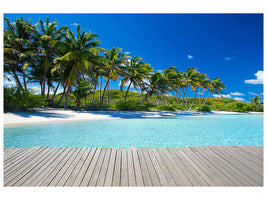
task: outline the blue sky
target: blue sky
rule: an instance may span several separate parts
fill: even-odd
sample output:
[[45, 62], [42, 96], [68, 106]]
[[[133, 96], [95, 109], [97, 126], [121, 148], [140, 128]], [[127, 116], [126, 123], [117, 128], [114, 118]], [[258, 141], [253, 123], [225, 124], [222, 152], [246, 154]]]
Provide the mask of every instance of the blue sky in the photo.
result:
[[[83, 30], [90, 31], [98, 35], [101, 42], [101, 46], [107, 49], [114, 47], [118, 47], [122, 48], [124, 52], [131, 52], [127, 55], [142, 57], [144, 61], [150, 64], [156, 70], [163, 70], [171, 66], [176, 66], [177, 70], [184, 71], [188, 67], [196, 67], [201, 73], [205, 73], [212, 78], [217, 77], [221, 78], [226, 87], [225, 94], [225, 98], [238, 98], [242, 101], [248, 100], [257, 94], [263, 95], [263, 14], [3, 14], [11, 21], [21, 16], [27, 19], [31, 18], [34, 23], [38, 22], [38, 18], [45, 20], [48, 16], [51, 20], [55, 19], [59, 22], [59, 26], [68, 25], [74, 32], [78, 23]], [[111, 82], [111, 88], [119, 89], [119, 81]], [[190, 97], [194, 94], [189, 92]], [[32, 85], [33, 88], [39, 85]]]

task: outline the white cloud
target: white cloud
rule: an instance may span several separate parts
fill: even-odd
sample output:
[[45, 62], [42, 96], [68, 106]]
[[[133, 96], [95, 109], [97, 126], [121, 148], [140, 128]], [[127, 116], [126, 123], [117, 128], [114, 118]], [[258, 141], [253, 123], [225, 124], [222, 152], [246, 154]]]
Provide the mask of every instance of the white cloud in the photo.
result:
[[194, 56], [190, 55], [187, 55], [188, 59], [194, 59]]
[[163, 73], [163, 70], [157, 70], [157, 72]]
[[132, 52], [125, 52], [126, 55], [130, 54]]
[[265, 93], [256, 94], [258, 93], [251, 92], [247, 92], [250, 94], [256, 96], [260, 96], [264, 94]]
[[232, 92], [234, 93], [230, 93], [230, 95], [237, 96], [246, 96], [242, 93], [236, 92]]
[[225, 57], [224, 60], [229, 61], [237, 58], [235, 57]]
[[165, 93], [164, 96], [174, 96], [168, 93]]
[[253, 79], [245, 80], [245, 83], [250, 84], [263, 84], [264, 80], [264, 71], [259, 71], [253, 75], [257, 76], [256, 77], [256, 79]]
[[231, 98], [231, 95], [229, 94], [214, 94], [213, 96], [217, 98]]
[[16, 82], [15, 84], [15, 81], [11, 80], [12, 81], [7, 80], [4, 80], [4, 84], [10, 86], [15, 86]]
[[77, 26], [78, 25], [76, 22], [70, 25]]
[[247, 101], [245, 99], [238, 97], [236, 97], [232, 99], [235, 99], [233, 100], [242, 101]]

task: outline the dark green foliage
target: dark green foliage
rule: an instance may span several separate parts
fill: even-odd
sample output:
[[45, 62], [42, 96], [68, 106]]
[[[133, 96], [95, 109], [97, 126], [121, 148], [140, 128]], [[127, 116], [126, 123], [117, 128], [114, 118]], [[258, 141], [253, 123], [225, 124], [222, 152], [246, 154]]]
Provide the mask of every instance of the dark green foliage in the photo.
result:
[[43, 101], [39, 95], [35, 95], [30, 91], [26, 91], [20, 88], [15, 87], [7, 88], [9, 87], [4, 87], [4, 111], [24, 111], [29, 109], [32, 108], [40, 107], [44, 105]]
[[248, 104], [241, 102], [232, 102], [234, 103], [229, 103], [224, 106], [224, 110], [229, 111], [237, 112], [252, 111], [251, 109], [252, 107]]
[[142, 103], [134, 100], [129, 100], [127, 101], [118, 101], [115, 106], [116, 109], [126, 111], [135, 111], [139, 109], [137, 107]]
[[203, 105], [205, 106], [201, 106], [198, 110], [199, 111], [206, 112], [210, 112], [211, 110], [211, 108], [207, 105]]
[[103, 102], [101, 103], [94, 103], [91, 105], [86, 106], [86, 110], [94, 111], [98, 111], [109, 110], [108, 108], [108, 104]]
[[175, 107], [171, 105], [167, 106], [168, 105], [161, 105], [155, 108], [159, 110], [169, 111], [173, 111], [177, 110], [176, 107]]

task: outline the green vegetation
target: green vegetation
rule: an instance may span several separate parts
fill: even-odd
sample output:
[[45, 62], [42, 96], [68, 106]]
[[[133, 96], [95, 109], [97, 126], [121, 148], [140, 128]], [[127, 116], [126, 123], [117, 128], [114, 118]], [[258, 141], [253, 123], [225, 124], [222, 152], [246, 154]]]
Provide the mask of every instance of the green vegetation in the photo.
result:
[[[225, 87], [219, 77], [211, 78], [192, 67], [187, 68], [185, 72], [178, 71], [173, 65], [167, 68], [162, 72], [156, 72], [149, 64], [144, 62], [140, 57], [130, 57], [125, 55], [120, 47], [109, 50], [100, 47], [101, 42], [97, 40], [98, 36], [85, 30], [83, 32], [78, 24], [76, 33], [74, 33], [66, 26], [59, 27], [55, 20], [51, 22], [48, 18], [44, 23], [41, 19], [36, 25], [19, 17], [12, 23], [5, 17], [6, 27], [4, 31], [4, 78], [15, 80], [16, 87], [10, 88], [4, 88], [4, 111], [23, 110], [41, 106], [60, 107], [76, 109], [99, 110], [150, 110], [154, 109], [171, 111], [178, 110], [199, 110], [203, 111], [218, 110], [241, 111], [263, 111], [263, 104], [260, 97], [255, 97], [248, 103], [243, 103], [230, 99], [210, 98], [211, 93], [222, 94]], [[27, 85], [31, 83], [39, 83], [41, 90], [41, 95], [34, 95]], [[110, 82], [120, 80], [121, 90], [110, 89]], [[194, 97], [188, 97], [188, 90], [194, 91]], [[130, 92], [131, 85], [139, 92]], [[63, 92], [59, 94], [56, 93], [61, 85]], [[200, 97], [204, 92], [208, 94], [207, 98]], [[55, 91], [53, 95], [49, 93], [51, 88]], [[170, 93], [176, 93], [174, 98]], [[125, 85], [127, 90], [123, 91]]]

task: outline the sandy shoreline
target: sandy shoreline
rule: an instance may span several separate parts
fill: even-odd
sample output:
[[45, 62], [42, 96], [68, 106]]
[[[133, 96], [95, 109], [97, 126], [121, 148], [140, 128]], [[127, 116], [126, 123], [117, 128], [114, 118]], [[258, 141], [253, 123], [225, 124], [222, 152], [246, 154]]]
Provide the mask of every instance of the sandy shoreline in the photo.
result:
[[[220, 111], [213, 111], [209, 113], [206, 113], [194, 111], [177, 111], [173, 112], [167, 111], [137, 111], [133, 112], [129, 111], [78, 111], [59, 109], [51, 109], [44, 109], [34, 112], [20, 112], [12, 113], [10, 112], [4, 113], [4, 125], [14, 125], [21, 124], [40, 123], [60, 122], [73, 121], [96, 120], [122, 119], [123, 118], [136, 118], [159, 117], [174, 116], [185, 115], [190, 115], [213, 114], [245, 114], [243, 113], [232, 112]], [[254, 112], [249, 112], [252, 113]]]

